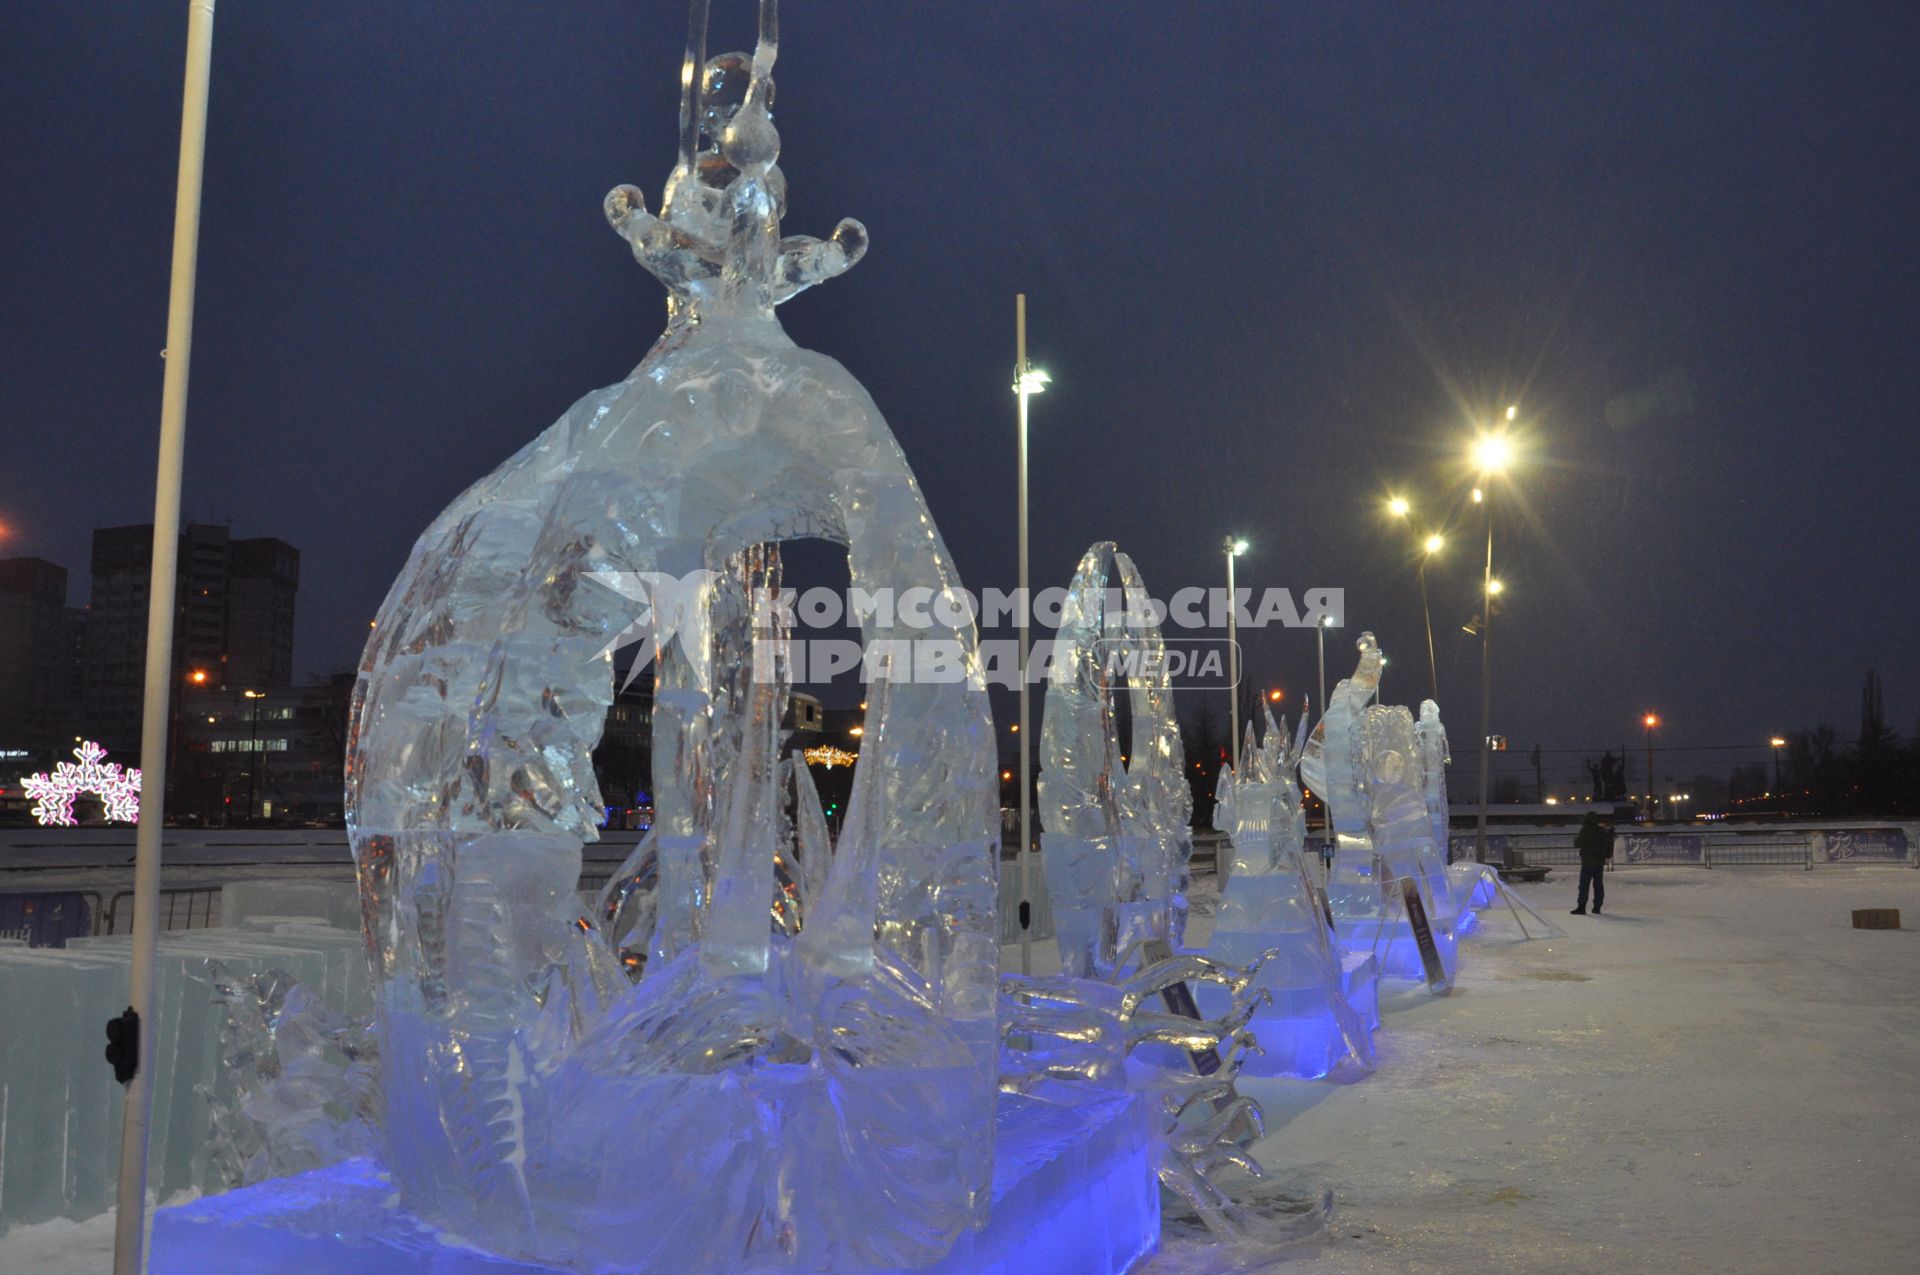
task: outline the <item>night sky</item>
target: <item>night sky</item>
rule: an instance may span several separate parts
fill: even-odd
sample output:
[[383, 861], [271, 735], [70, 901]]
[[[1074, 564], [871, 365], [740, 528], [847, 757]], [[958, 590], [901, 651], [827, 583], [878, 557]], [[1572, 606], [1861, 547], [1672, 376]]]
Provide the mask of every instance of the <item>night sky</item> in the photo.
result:
[[[1640, 713], [1659, 710], [1671, 746], [1753, 745], [1740, 760], [1764, 760], [1768, 734], [1825, 721], [1854, 734], [1862, 674], [1877, 667], [1896, 730], [1920, 720], [1915, 343], [1920, 150], [1915, 13], [1906, 5], [1612, 4], [834, 3], [785, 5], [776, 108], [791, 192], [786, 232], [824, 235], [842, 215], [864, 220], [874, 246], [858, 268], [780, 310], [795, 340], [841, 359], [873, 393], [916, 468], [968, 586], [1014, 583], [1013, 293], [1029, 293], [1033, 357], [1055, 380], [1033, 407], [1034, 580], [1063, 585], [1088, 543], [1113, 537], [1159, 593], [1220, 582], [1223, 533], [1249, 537], [1241, 584], [1345, 587], [1350, 618], [1329, 665], [1351, 667], [1351, 638], [1371, 627], [1391, 654], [1386, 699], [1416, 703], [1426, 688], [1411, 539], [1381, 514], [1390, 489], [1439, 518], [1464, 498], [1463, 439], [1515, 402], [1531, 449], [1501, 500], [1495, 731], [1555, 751], [1637, 742]], [[297, 661], [305, 674], [350, 666], [408, 546], [440, 508], [592, 388], [624, 378], [663, 326], [662, 293], [601, 218], [605, 190], [631, 180], [655, 203], [673, 158], [683, 5], [675, 3], [230, 3], [219, 9], [187, 461], [186, 516], [289, 540], [303, 550]], [[82, 603], [91, 528], [151, 520], [185, 24], [185, 3], [16, 6], [0, 54], [0, 112], [10, 141], [0, 222], [5, 308], [3, 551], [62, 562]], [[1476, 547], [1464, 524], [1430, 575], [1443, 704], [1459, 746], [1477, 726]], [[1311, 691], [1311, 631], [1246, 634], [1252, 681]], [[750, 3], [718, 0], [712, 51], [750, 43]]]

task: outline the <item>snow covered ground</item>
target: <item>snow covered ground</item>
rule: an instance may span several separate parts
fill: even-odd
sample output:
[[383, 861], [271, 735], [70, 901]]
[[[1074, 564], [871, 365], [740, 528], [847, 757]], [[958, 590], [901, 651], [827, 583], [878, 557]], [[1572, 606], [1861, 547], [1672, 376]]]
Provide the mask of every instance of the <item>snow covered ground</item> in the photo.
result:
[[[1292, 1275], [1384, 1275], [1388, 1272], [1899, 1271], [1915, 1269], [1920, 1235], [1920, 871], [1887, 868], [1800, 870], [1638, 868], [1610, 874], [1608, 915], [1568, 918], [1572, 889], [1564, 875], [1522, 893], [1570, 932], [1565, 939], [1522, 943], [1501, 908], [1489, 913], [1487, 933], [1466, 943], [1454, 994], [1437, 1000], [1414, 988], [1394, 993], [1381, 1034], [1379, 1072], [1358, 1086], [1247, 1081], [1269, 1112], [1269, 1136], [1257, 1149], [1276, 1187], [1306, 1193], [1324, 1182], [1336, 1191], [1335, 1233], [1326, 1245], [1245, 1265], [1175, 1223], [1147, 1275], [1273, 1270]], [[0, 1271], [79, 1275], [106, 1270], [112, 1224], [106, 1219], [23, 1228], [0, 1240]], [[1900, 907], [1907, 931], [1853, 931], [1850, 908]], [[1053, 953], [1036, 944], [1036, 969]]]
[[[1247, 1082], [1269, 1111], [1269, 1136], [1256, 1151], [1280, 1185], [1334, 1187], [1336, 1230], [1326, 1247], [1255, 1267], [1303, 1275], [1401, 1272], [1912, 1271], [1920, 1264], [1920, 875], [1911, 869], [1726, 870], [1639, 868], [1610, 873], [1606, 916], [1568, 917], [1573, 884], [1562, 876], [1522, 894], [1570, 932], [1564, 940], [1518, 943], [1495, 905], [1488, 934], [1463, 945], [1459, 983], [1447, 999], [1397, 993], [1383, 1023], [1378, 1074], [1355, 1087]], [[1154, 1275], [1219, 1271], [1220, 1253], [1174, 1239], [1147, 1269]], [[1901, 907], [1905, 931], [1853, 931], [1851, 908]]]

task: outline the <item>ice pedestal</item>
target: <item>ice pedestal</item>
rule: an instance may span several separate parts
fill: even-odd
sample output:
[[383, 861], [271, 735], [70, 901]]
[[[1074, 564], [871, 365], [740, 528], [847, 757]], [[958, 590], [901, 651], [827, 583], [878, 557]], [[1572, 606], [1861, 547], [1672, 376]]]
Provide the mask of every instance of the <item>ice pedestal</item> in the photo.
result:
[[1449, 880], [1454, 897], [1462, 900], [1462, 915], [1488, 907], [1494, 902], [1498, 891], [1498, 875], [1490, 866], [1478, 863], [1464, 862], [1450, 865], [1447, 870]]
[[[1317, 968], [1311, 982], [1301, 987], [1277, 988], [1268, 985], [1268, 970], [1277, 964], [1286, 968], [1284, 956], [1264, 967], [1256, 984], [1272, 998], [1247, 1024], [1260, 1048], [1244, 1058], [1240, 1071], [1246, 1076], [1321, 1079], [1332, 1073], [1349, 1050]], [[1338, 993], [1364, 1037], [1370, 1063], [1372, 1055], [1372, 1034], [1379, 1026], [1379, 965], [1371, 953], [1345, 953], [1341, 956]], [[1202, 1015], [1210, 1017], [1226, 1012], [1231, 1000], [1225, 988], [1203, 983], [1195, 991]]]
[[[992, 1218], [984, 1229], [964, 1234], [944, 1260], [920, 1270], [926, 1275], [1108, 1275], [1128, 1270], [1157, 1247], [1160, 1227], [1159, 1190], [1151, 1160], [1148, 1108], [1136, 1097], [1114, 1097], [1065, 1108], [1004, 1094], [997, 1105]], [[391, 1181], [375, 1161], [352, 1160], [336, 1166], [158, 1210], [154, 1216], [151, 1275], [204, 1275], [210, 1271], [245, 1271], [252, 1275], [501, 1275], [562, 1269], [498, 1258], [435, 1232], [400, 1207]], [[668, 1275], [667, 1268], [602, 1267], [610, 1275]], [[834, 1275], [883, 1275], [878, 1270]]]
[[[1425, 967], [1411, 925], [1402, 915], [1385, 920], [1359, 919], [1343, 922], [1341, 932], [1342, 947], [1349, 956], [1371, 956], [1377, 959], [1381, 977], [1398, 980], [1426, 981]], [[1456, 968], [1458, 939], [1456, 933], [1436, 923], [1431, 926], [1434, 941], [1443, 967], [1450, 976]]]

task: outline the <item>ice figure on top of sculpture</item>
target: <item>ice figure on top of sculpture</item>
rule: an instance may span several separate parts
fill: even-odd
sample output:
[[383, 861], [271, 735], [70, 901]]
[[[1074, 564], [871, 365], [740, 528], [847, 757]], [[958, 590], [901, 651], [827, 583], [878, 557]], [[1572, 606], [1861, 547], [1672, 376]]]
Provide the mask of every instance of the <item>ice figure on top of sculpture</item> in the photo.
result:
[[[790, 677], [777, 589], [780, 540], [811, 536], [846, 545], [854, 588], [956, 595], [960, 585], [910, 468], [871, 398], [838, 362], [792, 343], [773, 307], [861, 258], [865, 231], [845, 220], [827, 241], [780, 235], [786, 192], [770, 110], [776, 40], [769, 0], [754, 53], [705, 59], [705, 0], [695, 0], [683, 89], [681, 152], [657, 217], [630, 186], [608, 196], [607, 215], [670, 293], [668, 329], [625, 382], [593, 393], [447, 509], [422, 536], [379, 613], [360, 671], [349, 756], [349, 819], [379, 997], [386, 1161], [405, 1207], [440, 1229], [519, 1259], [606, 1271], [854, 1270], [926, 1266], [985, 1217], [992, 1171], [997, 1071], [996, 790], [991, 726], [972, 624], [895, 632], [884, 616], [868, 617], [863, 638], [949, 642], [964, 676], [936, 683], [876, 674], [848, 818], [833, 853], [805, 769], [780, 760]], [[615, 690], [612, 650], [639, 632], [653, 640], [656, 824], [589, 918], [575, 895], [582, 849], [601, 817], [590, 757]]]
[[[1110, 541], [1093, 545], [1080, 561], [1063, 605], [1045, 706], [1037, 800], [1043, 831], [1043, 865], [1064, 974], [1110, 980], [1132, 961], [1142, 940], [1158, 938], [1176, 952], [1184, 941], [1187, 868], [1191, 853], [1191, 801], [1162, 637], [1151, 617], [1151, 600], [1132, 560]], [[1122, 745], [1116, 697], [1124, 692], [1130, 715], [1130, 740]]]
[[[1259, 740], [1250, 721], [1240, 755], [1240, 770], [1222, 767], [1213, 826], [1229, 838], [1228, 864], [1208, 953], [1226, 966], [1242, 965], [1270, 952], [1253, 985], [1269, 997], [1250, 1023], [1261, 1050], [1244, 1064], [1249, 1074], [1355, 1078], [1371, 1071], [1374, 1058], [1372, 1034], [1376, 972], [1368, 956], [1349, 958], [1336, 947], [1322, 896], [1305, 853], [1305, 819], [1296, 771], [1305, 742], [1306, 710], [1292, 739], [1264, 705], [1265, 739]], [[1199, 993], [1202, 1012], [1219, 1012], [1219, 991], [1203, 986]]]
[[1451, 978], [1456, 938], [1440, 912], [1450, 895], [1444, 859], [1435, 845], [1426, 783], [1421, 773], [1412, 713], [1403, 706], [1376, 705], [1383, 660], [1372, 633], [1363, 633], [1357, 644], [1361, 656], [1353, 676], [1339, 681], [1300, 761], [1300, 778], [1324, 800], [1335, 843], [1327, 890], [1340, 938], [1348, 950], [1375, 953], [1386, 977], [1424, 978], [1424, 965], [1398, 884], [1403, 877], [1414, 880], [1447, 979]]

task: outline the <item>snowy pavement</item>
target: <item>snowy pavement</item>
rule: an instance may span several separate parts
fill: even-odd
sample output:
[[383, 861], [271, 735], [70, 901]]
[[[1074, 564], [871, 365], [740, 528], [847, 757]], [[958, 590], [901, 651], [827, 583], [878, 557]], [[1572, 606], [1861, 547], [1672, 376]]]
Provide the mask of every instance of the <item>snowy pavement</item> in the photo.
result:
[[[1176, 1224], [1146, 1275], [1197, 1275], [1236, 1269], [1300, 1275], [1384, 1275], [1389, 1272], [1865, 1272], [1914, 1270], [1920, 1237], [1920, 872], [1900, 869], [1738, 870], [1642, 868], [1610, 873], [1608, 915], [1568, 918], [1572, 881], [1564, 876], [1522, 893], [1570, 932], [1565, 939], [1522, 943], [1497, 904], [1484, 934], [1465, 943], [1455, 992], [1437, 1000], [1414, 988], [1395, 992], [1381, 1030], [1379, 1072], [1358, 1086], [1246, 1081], [1269, 1110], [1269, 1136], [1257, 1149], [1276, 1186], [1304, 1192], [1324, 1182], [1336, 1191], [1335, 1232], [1326, 1245], [1237, 1268], [1221, 1248], [1185, 1237]], [[110, 1219], [20, 1228], [0, 1241], [0, 1271], [76, 1275], [104, 1270], [111, 1243]], [[1853, 931], [1850, 908], [1900, 907], [1906, 931]], [[1052, 956], [1051, 944], [1035, 944], [1036, 969]]]
[[[1243, 1086], [1269, 1108], [1269, 1136], [1257, 1149], [1276, 1181], [1300, 1191], [1324, 1181], [1337, 1195], [1333, 1241], [1285, 1261], [1242, 1268], [1303, 1274], [1400, 1272], [1913, 1271], [1920, 1259], [1920, 872], [1907, 869], [1723, 870], [1640, 868], [1609, 873], [1607, 915], [1571, 917], [1572, 879], [1563, 874], [1522, 894], [1570, 932], [1565, 939], [1520, 944], [1496, 904], [1487, 934], [1462, 945], [1460, 979], [1449, 998], [1397, 992], [1379, 1035], [1380, 1068], [1368, 1082], [1346, 1087], [1252, 1080]], [[1156, 1275], [1222, 1270], [1219, 1252], [1173, 1240], [1147, 1270]], [[1851, 908], [1899, 906], [1905, 931], [1853, 931]]]

